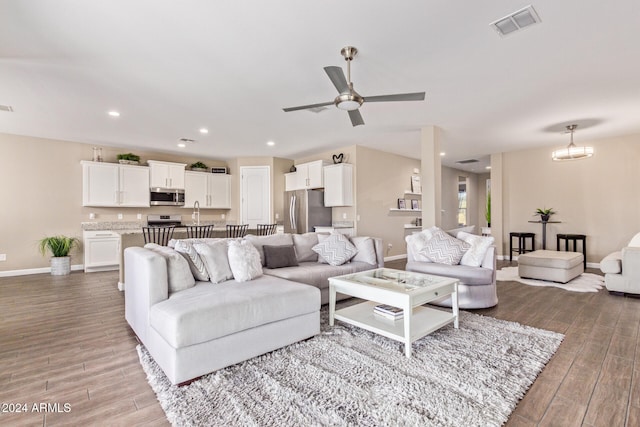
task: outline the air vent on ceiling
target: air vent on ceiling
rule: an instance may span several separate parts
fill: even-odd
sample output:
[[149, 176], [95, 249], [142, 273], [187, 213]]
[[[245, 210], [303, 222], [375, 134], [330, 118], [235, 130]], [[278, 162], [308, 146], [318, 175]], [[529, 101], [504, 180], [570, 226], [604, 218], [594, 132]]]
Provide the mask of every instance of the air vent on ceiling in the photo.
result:
[[528, 6], [513, 13], [490, 24], [501, 36], [505, 36], [516, 31], [523, 29], [537, 23], [541, 22], [539, 17], [531, 5]]
[[5, 105], [0, 105], [0, 111], [11, 112], [13, 112], [13, 108], [11, 106]]
[[469, 159], [465, 160], [458, 161], [455, 163], [461, 164], [465, 164], [476, 163], [480, 161], [476, 159]]

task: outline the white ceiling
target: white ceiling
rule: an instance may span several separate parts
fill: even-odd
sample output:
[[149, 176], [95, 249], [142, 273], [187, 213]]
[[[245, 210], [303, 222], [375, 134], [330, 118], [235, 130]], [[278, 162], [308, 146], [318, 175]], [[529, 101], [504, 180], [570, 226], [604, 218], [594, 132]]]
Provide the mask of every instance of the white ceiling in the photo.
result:
[[[373, 0], [187, 1], [131, 0], [89, 1], [0, 0], [0, 104], [13, 106], [14, 112], [0, 112], [0, 132], [167, 152], [225, 159], [240, 156], [272, 156], [296, 158], [355, 144], [420, 158], [420, 128], [434, 124], [443, 130], [444, 164], [499, 152], [542, 146], [567, 146], [569, 137], [561, 132], [565, 124], [577, 121], [576, 142], [640, 132], [640, 3], [636, 0], [538, 0], [533, 3], [509, 0], [468, 1], [426, 0], [394, 2]], [[281, 108], [330, 101], [338, 94], [322, 68], [331, 64], [347, 68], [339, 50], [348, 44], [360, 49], [351, 69], [355, 89], [364, 96], [426, 91], [426, 102], [366, 103], [360, 109], [366, 125], [352, 128], [347, 113], [332, 106], [321, 112], [301, 111], [285, 113]], [[532, 3], [542, 23], [505, 37], [499, 36], [488, 24]], [[175, 145], [180, 137], [198, 140], [183, 150]], [[117, 120], [105, 114], [111, 109], [122, 112]], [[208, 136], [198, 133], [200, 127], [209, 128]]]

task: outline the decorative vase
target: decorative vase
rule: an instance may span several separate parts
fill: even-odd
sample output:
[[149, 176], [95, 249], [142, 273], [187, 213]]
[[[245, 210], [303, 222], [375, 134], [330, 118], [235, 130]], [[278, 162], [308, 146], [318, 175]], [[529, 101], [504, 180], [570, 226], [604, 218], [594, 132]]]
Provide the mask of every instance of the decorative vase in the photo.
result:
[[64, 257], [51, 257], [51, 275], [57, 276], [64, 275], [70, 275], [70, 256]]

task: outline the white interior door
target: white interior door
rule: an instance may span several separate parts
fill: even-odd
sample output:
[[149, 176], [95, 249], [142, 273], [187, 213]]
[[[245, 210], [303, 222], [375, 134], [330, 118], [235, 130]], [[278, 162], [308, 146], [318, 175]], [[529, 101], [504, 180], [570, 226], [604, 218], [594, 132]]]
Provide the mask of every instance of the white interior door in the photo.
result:
[[240, 168], [241, 178], [241, 224], [249, 224], [249, 228], [255, 228], [256, 224], [266, 224], [271, 222], [270, 189], [270, 166], [248, 166]]

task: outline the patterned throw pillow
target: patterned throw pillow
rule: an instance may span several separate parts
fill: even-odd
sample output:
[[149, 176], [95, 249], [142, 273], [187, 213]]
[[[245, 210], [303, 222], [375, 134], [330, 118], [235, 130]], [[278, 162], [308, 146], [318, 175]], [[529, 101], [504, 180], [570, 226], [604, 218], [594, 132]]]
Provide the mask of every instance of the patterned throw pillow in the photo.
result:
[[187, 242], [180, 240], [175, 242], [174, 249], [183, 255], [189, 264], [190, 269], [196, 280], [201, 281], [209, 281], [209, 275], [206, 269], [206, 266], [191, 242]]
[[441, 230], [438, 230], [433, 233], [433, 237], [429, 239], [421, 252], [430, 259], [437, 263], [452, 265], [459, 264], [465, 252], [470, 248], [469, 244], [453, 237]]
[[327, 239], [312, 248], [314, 252], [318, 253], [320, 257], [327, 261], [330, 265], [335, 266], [342, 265], [348, 261], [357, 253], [357, 249], [349, 240], [346, 236], [338, 233], [332, 234]]
[[229, 264], [234, 278], [237, 282], [242, 282], [249, 281], [263, 275], [262, 264], [259, 252], [249, 241], [243, 240], [241, 241], [233, 240], [229, 242], [228, 251]]
[[487, 251], [494, 242], [494, 237], [487, 237], [475, 235], [461, 231], [458, 233], [457, 238], [467, 243], [471, 246], [463, 256], [460, 262], [461, 265], [476, 267], [481, 266]]

